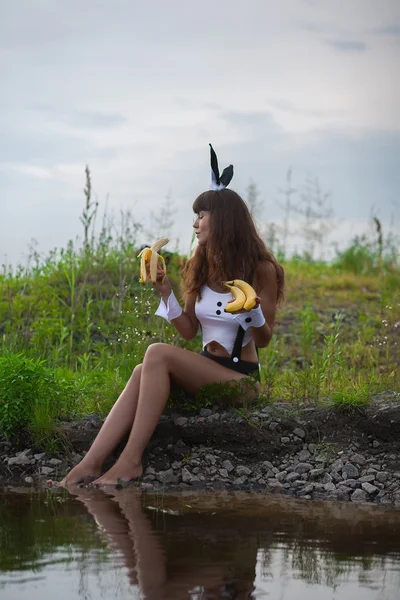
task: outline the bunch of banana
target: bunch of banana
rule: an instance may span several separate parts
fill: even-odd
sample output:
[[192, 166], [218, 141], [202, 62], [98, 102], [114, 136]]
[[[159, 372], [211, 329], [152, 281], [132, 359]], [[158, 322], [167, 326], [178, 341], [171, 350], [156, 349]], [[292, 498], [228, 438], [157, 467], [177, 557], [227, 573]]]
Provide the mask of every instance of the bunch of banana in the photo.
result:
[[257, 305], [256, 297], [257, 295], [252, 286], [244, 281], [237, 279], [225, 282], [222, 282], [231, 292], [235, 300], [228, 302], [225, 308], [225, 312], [234, 313], [243, 309], [249, 311]]
[[161, 248], [169, 242], [169, 238], [165, 237], [158, 240], [149, 247], [144, 248], [139, 254], [138, 257], [141, 257], [140, 272], [140, 282], [145, 283], [149, 279], [146, 266], [148, 262], [150, 265], [150, 278], [151, 282], [155, 283], [157, 278], [157, 268], [158, 262], [160, 259], [163, 270], [166, 271], [166, 267], [164, 259], [158, 252]]

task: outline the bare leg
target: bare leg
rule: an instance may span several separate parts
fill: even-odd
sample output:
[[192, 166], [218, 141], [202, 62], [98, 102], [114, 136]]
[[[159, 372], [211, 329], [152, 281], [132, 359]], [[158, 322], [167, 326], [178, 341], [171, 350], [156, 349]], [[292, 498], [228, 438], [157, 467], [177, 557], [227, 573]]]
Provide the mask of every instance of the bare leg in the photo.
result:
[[102, 465], [110, 454], [131, 428], [134, 420], [138, 401], [139, 392], [142, 368], [142, 364], [138, 364], [135, 368], [125, 387], [106, 419], [102, 427], [89, 450], [81, 462], [73, 468], [61, 482], [59, 485], [64, 486], [75, 484], [80, 482], [89, 476], [97, 477], [101, 474]]
[[205, 385], [213, 383], [228, 383], [243, 381], [243, 389], [251, 378], [220, 365], [202, 356], [186, 350], [165, 344], [153, 344], [147, 350], [144, 360], [141, 374], [139, 396], [136, 415], [126, 447], [113, 467], [95, 482], [101, 485], [115, 485], [119, 479], [129, 480], [142, 475], [142, 454], [156, 426], [168, 400], [171, 384], [171, 380], [180, 387], [193, 394]]

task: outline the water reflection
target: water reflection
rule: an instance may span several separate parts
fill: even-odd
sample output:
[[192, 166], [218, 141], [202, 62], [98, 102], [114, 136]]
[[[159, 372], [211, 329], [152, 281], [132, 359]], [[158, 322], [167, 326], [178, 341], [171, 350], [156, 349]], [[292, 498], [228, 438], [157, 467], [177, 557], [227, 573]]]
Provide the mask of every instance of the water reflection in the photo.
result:
[[[33, 579], [46, 576], [48, 595], [41, 593], [42, 598], [53, 596], [73, 598], [106, 597], [186, 600], [270, 598], [333, 599], [393, 600], [398, 597], [400, 582], [400, 513], [361, 505], [311, 502], [245, 494], [196, 495], [184, 493], [176, 497], [165, 495], [141, 495], [129, 489], [109, 492], [76, 487], [69, 496], [49, 495], [32, 495], [29, 499], [13, 494], [0, 499], [0, 597], [11, 598], [10, 591], [18, 589], [15, 599], [31, 598], [28, 585], [24, 593], [21, 572], [31, 570]], [[66, 582], [61, 592], [48, 584], [59, 562], [64, 570], [67, 565], [74, 584]], [[15, 534], [24, 534], [24, 544]], [[14, 575], [19, 572], [19, 588]], [[1, 571], [9, 577], [1, 577]]]

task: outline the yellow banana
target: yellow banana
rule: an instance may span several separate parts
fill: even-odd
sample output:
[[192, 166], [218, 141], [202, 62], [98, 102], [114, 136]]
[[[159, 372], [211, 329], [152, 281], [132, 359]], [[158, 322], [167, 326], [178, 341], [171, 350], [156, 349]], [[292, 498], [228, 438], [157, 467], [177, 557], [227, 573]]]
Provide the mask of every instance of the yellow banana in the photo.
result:
[[150, 263], [150, 278], [151, 282], [155, 283], [157, 278], [157, 268], [158, 262], [160, 259], [163, 270], [165, 271], [166, 267], [164, 259], [158, 252], [161, 248], [169, 242], [168, 238], [165, 237], [160, 239], [153, 243], [151, 247], [146, 247], [139, 253], [138, 257], [141, 257], [140, 272], [140, 279], [141, 283], [145, 283], [148, 279], [147, 271], [146, 267], [147, 263]]
[[256, 296], [257, 296], [256, 292], [252, 286], [246, 282], [239, 279], [235, 279], [235, 280], [224, 282], [224, 285], [238, 287], [245, 295], [246, 299], [242, 307], [244, 310], [249, 311], [257, 305]]
[[238, 311], [242, 309], [246, 301], [246, 297], [243, 291], [238, 287], [224, 283], [224, 284], [231, 292], [235, 300], [228, 302], [225, 308], [225, 312], [233, 313]]

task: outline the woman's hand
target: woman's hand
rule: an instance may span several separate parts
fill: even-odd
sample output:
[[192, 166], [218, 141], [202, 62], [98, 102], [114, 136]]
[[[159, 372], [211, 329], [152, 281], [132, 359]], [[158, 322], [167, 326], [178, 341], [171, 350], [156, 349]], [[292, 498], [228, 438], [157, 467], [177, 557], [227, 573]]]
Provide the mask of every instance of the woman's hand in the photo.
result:
[[[157, 271], [156, 282], [152, 283], [153, 287], [158, 291], [161, 297], [167, 299], [171, 293], [172, 289], [165, 270], [158, 265], [157, 266]], [[150, 281], [150, 267], [148, 262], [146, 265], [146, 270]]]

